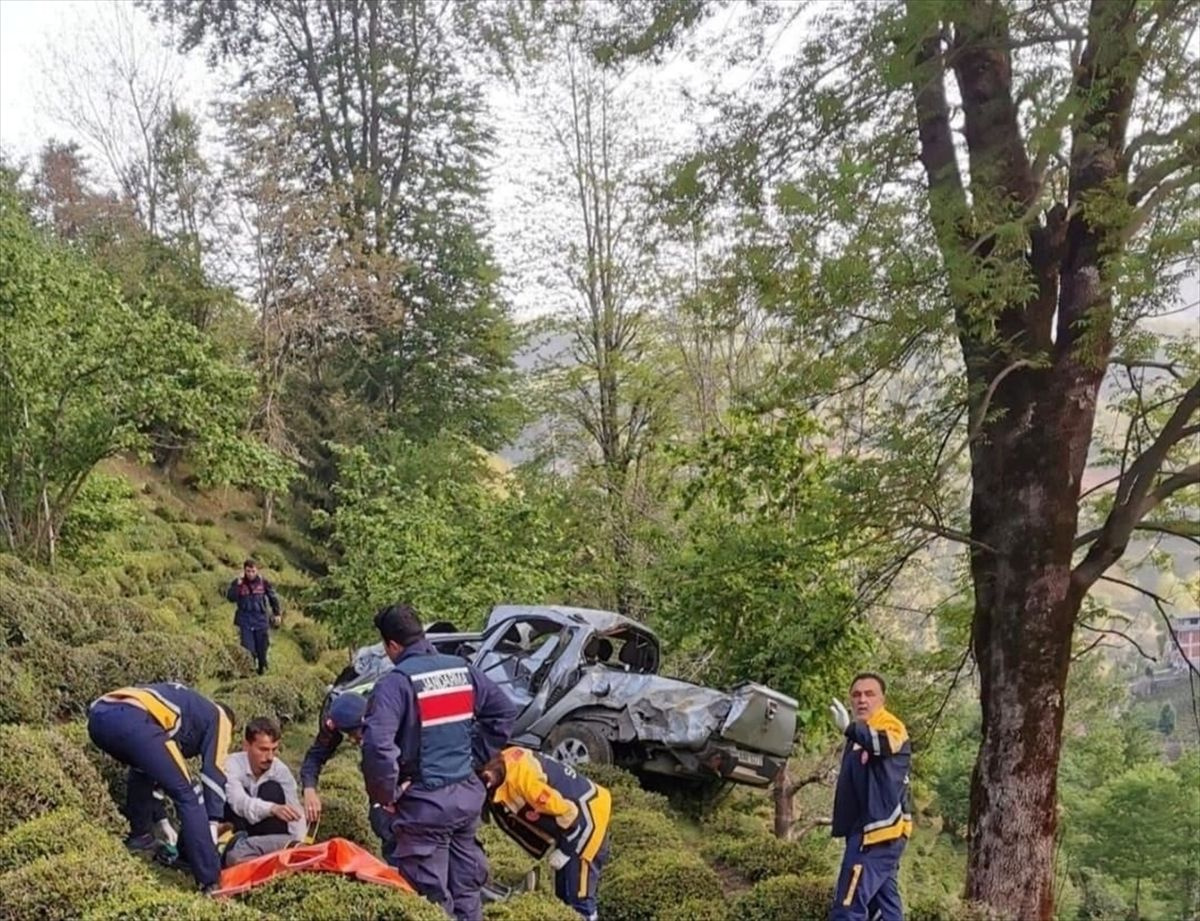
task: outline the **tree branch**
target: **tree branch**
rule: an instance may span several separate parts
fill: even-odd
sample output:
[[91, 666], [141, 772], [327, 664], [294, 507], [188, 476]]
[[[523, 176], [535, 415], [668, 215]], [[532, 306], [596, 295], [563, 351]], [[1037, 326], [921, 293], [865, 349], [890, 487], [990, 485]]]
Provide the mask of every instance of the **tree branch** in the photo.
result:
[[1094, 543], [1084, 559], [1072, 572], [1072, 582], [1076, 591], [1083, 593], [1123, 554], [1133, 529], [1151, 510], [1176, 491], [1200, 481], [1200, 463], [1192, 465], [1170, 476], [1155, 487], [1154, 483], [1171, 448], [1187, 435], [1188, 426], [1200, 405], [1200, 381], [1196, 381], [1183, 396], [1157, 438], [1130, 466], [1118, 484], [1114, 504]]
[[973, 538], [967, 533], [932, 523], [914, 520], [907, 523], [910, 527], [959, 543], [968, 545], [994, 554], [998, 552], [994, 547]]
[[1176, 363], [1128, 358], [1120, 356], [1114, 356], [1109, 359], [1109, 364], [1130, 369], [1138, 368], [1163, 370], [1169, 373], [1177, 380], [1183, 380], [1184, 376]]
[[1098, 628], [1086, 623], [1080, 623], [1078, 627], [1101, 635], [1101, 639], [1105, 635], [1113, 635], [1123, 639], [1135, 648], [1142, 657], [1154, 662], [1158, 661], [1156, 657], [1148, 654], [1139, 644], [1139, 643], [1127, 634], [1122, 631], [1109, 628]]

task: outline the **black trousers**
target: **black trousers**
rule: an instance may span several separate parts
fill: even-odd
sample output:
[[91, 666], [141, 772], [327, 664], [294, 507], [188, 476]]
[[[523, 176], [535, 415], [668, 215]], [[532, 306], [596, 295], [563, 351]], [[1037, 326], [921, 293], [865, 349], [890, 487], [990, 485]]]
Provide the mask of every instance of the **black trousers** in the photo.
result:
[[[257, 823], [250, 824], [242, 816], [235, 814], [227, 802], [224, 819], [233, 825], [235, 831], [245, 832], [250, 836], [289, 834], [288, 823], [272, 815]], [[287, 802], [282, 786], [276, 781], [267, 781], [258, 787], [257, 798], [282, 805]]]

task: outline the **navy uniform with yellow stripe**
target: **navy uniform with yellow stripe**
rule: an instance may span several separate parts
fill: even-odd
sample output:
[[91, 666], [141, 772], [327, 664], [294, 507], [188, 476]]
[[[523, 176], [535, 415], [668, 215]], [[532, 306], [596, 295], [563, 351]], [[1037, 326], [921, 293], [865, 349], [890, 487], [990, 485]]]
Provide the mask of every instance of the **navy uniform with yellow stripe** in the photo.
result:
[[[225, 807], [225, 781], [224, 766], [232, 734], [232, 724], [225, 709], [192, 689], [177, 683], [158, 683], [117, 689], [95, 700], [89, 709], [88, 732], [97, 747], [129, 766], [126, 812], [131, 828], [131, 843], [150, 836], [155, 812], [154, 788], [158, 786], [173, 799], [181, 824], [180, 849], [200, 887], [206, 889], [218, 883], [220, 867], [213, 833], [208, 824], [221, 821]], [[193, 785], [185, 758], [201, 757], [202, 800]]]
[[612, 806], [610, 791], [553, 759], [520, 747], [505, 748], [500, 756], [504, 770], [503, 780], [494, 789], [489, 800], [491, 813], [499, 826], [532, 855], [539, 858], [549, 855], [556, 870], [555, 888], [557, 897], [589, 920], [596, 918], [596, 892], [609, 849], [607, 835]]
[[843, 733], [847, 737], [835, 794], [831, 835], [846, 838], [846, 847], [830, 917], [831, 921], [901, 921], [903, 913], [897, 882], [899, 861], [912, 830], [909, 782], [911, 746], [906, 727], [895, 715], [882, 708], [865, 720], [851, 721]]

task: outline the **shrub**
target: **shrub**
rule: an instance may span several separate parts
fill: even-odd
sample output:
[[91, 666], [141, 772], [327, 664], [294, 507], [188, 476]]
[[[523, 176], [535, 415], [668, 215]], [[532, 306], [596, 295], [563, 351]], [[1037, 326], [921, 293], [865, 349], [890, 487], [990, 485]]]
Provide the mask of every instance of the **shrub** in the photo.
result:
[[733, 907], [733, 916], [740, 918], [752, 918], [758, 921], [792, 921], [796, 919], [823, 918], [828, 914], [833, 892], [832, 885], [825, 881], [813, 878], [809, 879], [789, 874], [761, 881], [737, 899]]
[[19, 725], [0, 725], [0, 749], [4, 754], [0, 761], [0, 833], [5, 833], [19, 824], [60, 807], [92, 808], [97, 804], [85, 802], [77, 786], [61, 765], [54, 749], [46, 740], [50, 732]]
[[128, 771], [128, 767], [101, 750], [92, 743], [88, 735], [85, 723], [78, 721], [61, 725], [57, 731], [86, 758], [101, 780], [114, 809], [123, 809], [125, 803]]
[[265, 921], [266, 917], [261, 912], [232, 900], [215, 900], [192, 894], [164, 888], [138, 886], [112, 899], [107, 900], [89, 909], [81, 921]]
[[365, 792], [362, 779], [355, 765], [347, 759], [331, 761], [322, 773], [320, 792], [322, 803], [322, 813], [317, 833], [320, 840], [342, 837], [361, 845], [374, 854], [379, 854], [380, 840], [372, 830], [368, 816], [369, 802]]
[[637, 859], [615, 860], [598, 889], [600, 913], [607, 921], [652, 921], [660, 907], [680, 903], [687, 898], [720, 901], [722, 897], [720, 882], [715, 872], [696, 856], [686, 852], [659, 851], [646, 853]]
[[83, 845], [81, 830], [87, 827], [88, 821], [83, 812], [77, 809], [56, 809], [34, 819], [16, 826], [0, 837], [0, 874], [34, 862], [40, 858], [80, 849]]
[[271, 716], [284, 725], [316, 716], [328, 687], [320, 672], [312, 668], [303, 668], [288, 674], [271, 674], [243, 682], [228, 696], [241, 721], [254, 716]]
[[0, 723], [31, 723], [36, 724], [44, 722], [50, 711], [46, 697], [34, 675], [6, 651], [0, 654]]
[[[109, 793], [109, 785], [103, 775], [86, 753], [85, 749], [72, 738], [56, 729], [43, 731], [45, 743], [52, 752], [60, 768], [70, 780], [81, 796], [92, 825], [100, 824], [115, 832], [122, 829], [125, 823]], [[96, 748], [89, 741], [87, 747]], [[87, 727], [81, 727], [85, 736]], [[116, 764], [115, 759], [108, 759]]]
[[488, 859], [491, 880], [506, 886], [520, 885], [528, 872], [535, 865], [535, 858], [526, 852], [493, 823], [487, 823], [480, 828], [479, 836]]
[[303, 918], [307, 921], [341, 921], [350, 917], [360, 921], [448, 921], [441, 908], [418, 896], [376, 884], [359, 882], [333, 874], [323, 873], [296, 873], [279, 878], [252, 890], [243, 899], [245, 904], [270, 916]]
[[634, 851], [646, 851], [654, 849], [669, 850], [683, 848], [683, 841], [676, 827], [668, 817], [659, 812], [634, 807], [614, 811], [611, 821], [609, 835], [614, 856], [626, 855]]
[[179, 580], [170, 584], [164, 593], [167, 597], [177, 600], [188, 614], [196, 614], [205, 606], [199, 587], [193, 582], [186, 580]]
[[43, 685], [55, 688], [54, 710], [57, 715], [67, 717], [84, 715], [93, 699], [115, 688], [133, 684], [167, 681], [195, 684], [201, 676], [205, 658], [204, 642], [200, 638], [160, 631], [137, 633], [80, 646], [66, 647], [55, 641], [40, 639], [21, 649], [20, 657], [23, 663], [43, 676]]
[[692, 898], [688, 898], [679, 903], [663, 907], [654, 917], [654, 921], [730, 921], [730, 914], [728, 906], [724, 902]]
[[489, 903], [485, 906], [484, 915], [485, 921], [579, 921], [580, 917], [578, 913], [552, 895], [541, 893], [523, 893], [505, 901]]
[[[105, 899], [119, 897], [133, 887], [150, 879], [147, 869], [127, 853], [117, 840], [107, 835], [92, 833], [83, 850], [44, 857], [0, 876], [0, 918], [37, 918], [46, 921], [66, 921], [79, 918], [85, 909]], [[87, 833], [86, 826], [76, 834]]]
[[772, 877], [786, 875], [804, 875], [819, 869], [812, 858], [799, 844], [781, 840], [773, 836], [760, 833], [751, 837], [736, 839], [728, 837], [718, 837], [704, 846], [703, 853], [711, 860], [718, 861], [736, 872], [749, 882], [755, 882]]
[[302, 655], [307, 662], [313, 663], [318, 662], [322, 654], [331, 648], [331, 638], [328, 630], [322, 625], [309, 621], [301, 621], [294, 624], [291, 631], [300, 649]]

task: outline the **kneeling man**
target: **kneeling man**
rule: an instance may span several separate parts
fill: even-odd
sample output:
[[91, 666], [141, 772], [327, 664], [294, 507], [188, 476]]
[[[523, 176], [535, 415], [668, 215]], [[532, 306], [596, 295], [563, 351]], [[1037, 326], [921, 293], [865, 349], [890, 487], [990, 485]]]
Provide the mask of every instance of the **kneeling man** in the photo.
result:
[[308, 831], [294, 776], [285, 763], [278, 758], [281, 730], [275, 721], [266, 717], [259, 717], [247, 722], [242, 751], [229, 756], [226, 765], [226, 821], [232, 824], [234, 833], [224, 852], [224, 866], [231, 866], [284, 848], [295, 842], [303, 841]]

